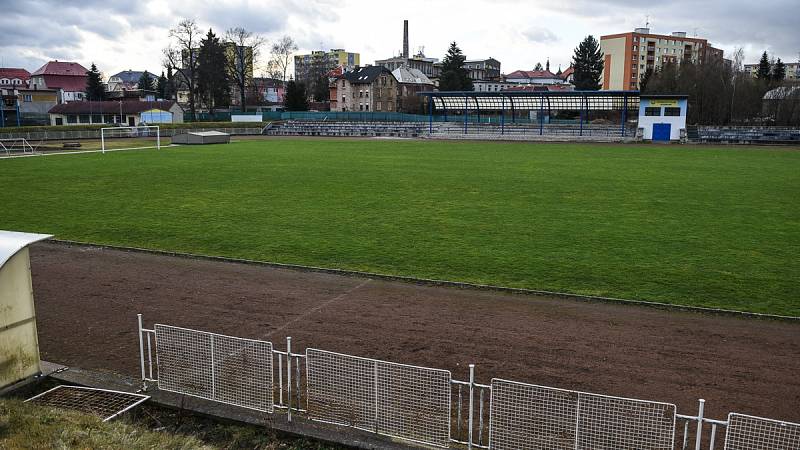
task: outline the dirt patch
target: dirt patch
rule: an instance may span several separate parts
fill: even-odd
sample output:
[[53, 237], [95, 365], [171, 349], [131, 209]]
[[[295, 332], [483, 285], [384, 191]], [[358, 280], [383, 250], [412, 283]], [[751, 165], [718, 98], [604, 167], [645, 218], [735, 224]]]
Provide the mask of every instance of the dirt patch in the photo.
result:
[[466, 379], [468, 363], [476, 363], [479, 382], [488, 382], [493, 377], [606, 394], [676, 403], [681, 414], [695, 414], [698, 397], [707, 399], [706, 415], [722, 419], [731, 411], [800, 422], [800, 324], [728, 317], [614, 304], [592, 303], [491, 292], [426, 286], [257, 266], [49, 243], [33, 245], [31, 258], [42, 358], [69, 365], [135, 375], [139, 373], [136, 313], [143, 313], [146, 327], [156, 322], [251, 338], [271, 339], [282, 350], [287, 335], [292, 336], [294, 351], [311, 347], [363, 356], [451, 370], [455, 378]]

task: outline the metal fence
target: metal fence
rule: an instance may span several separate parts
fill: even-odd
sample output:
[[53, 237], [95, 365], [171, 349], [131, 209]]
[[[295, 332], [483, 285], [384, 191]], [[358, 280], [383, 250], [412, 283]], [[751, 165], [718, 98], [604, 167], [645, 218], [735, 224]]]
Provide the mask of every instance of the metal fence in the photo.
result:
[[614, 397], [495, 379], [491, 381], [492, 397], [490, 420], [490, 448], [498, 450], [528, 448], [553, 449], [573, 449], [626, 448], [671, 450], [674, 446], [676, 406], [672, 404]]
[[704, 400], [700, 400], [697, 415], [678, 415], [675, 404], [617, 397], [529, 384], [494, 378], [489, 385], [475, 383], [475, 366], [470, 364], [468, 381], [455, 380], [447, 370], [402, 364], [309, 348], [302, 353], [293, 353], [291, 338], [287, 338], [285, 351], [274, 349], [272, 343], [158, 324], [151, 329], [144, 328], [139, 314], [139, 339], [141, 374], [144, 390], [148, 383], [156, 383], [159, 389], [270, 413], [283, 409], [289, 421], [296, 415], [315, 421], [356, 428], [410, 442], [441, 447], [463, 446], [469, 449], [593, 449], [688, 450], [693, 440], [695, 450], [714, 450], [724, 428], [724, 450], [800, 449], [800, 424], [731, 413], [725, 421], [704, 417]]

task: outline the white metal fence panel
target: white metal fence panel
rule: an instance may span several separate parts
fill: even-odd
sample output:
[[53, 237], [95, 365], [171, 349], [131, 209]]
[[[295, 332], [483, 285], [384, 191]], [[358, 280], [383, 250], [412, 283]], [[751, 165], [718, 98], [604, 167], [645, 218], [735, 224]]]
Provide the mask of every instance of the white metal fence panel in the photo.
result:
[[449, 371], [405, 365], [346, 355], [315, 349], [306, 349], [308, 401], [308, 415], [315, 420], [346, 425], [412, 441], [445, 447], [449, 445], [450, 433], [450, 389], [451, 375]]
[[573, 449], [577, 450], [633, 448], [640, 449], [673, 449], [676, 407], [670, 404], [605, 396], [494, 379], [492, 383], [492, 400], [490, 410], [490, 448], [499, 450], [512, 449], [546, 449], [550, 450]]
[[800, 424], [780, 421], [734, 413], [730, 413], [728, 417], [728, 424], [725, 442], [725, 450], [795, 450], [800, 449]]
[[155, 328], [156, 334], [156, 351], [158, 367], [158, 385], [159, 389], [203, 398], [233, 405], [266, 412], [273, 412], [273, 385], [272, 346], [270, 342], [246, 339], [157, 324]]
[[571, 391], [550, 388], [496, 379], [492, 381], [490, 413], [490, 449], [522, 449], [527, 448], [547, 450], [573, 449], [575, 445], [575, 431], [577, 407], [577, 394]]
[[316, 420], [374, 431], [376, 422], [375, 361], [309, 348], [306, 352], [308, 401], [307, 408], [309, 416]]
[[676, 418], [676, 407], [672, 404], [614, 397], [584, 393], [578, 393], [578, 402], [577, 449], [632, 449], [673, 450]]
[[156, 324], [154, 328], [156, 332], [156, 354], [158, 370], [158, 387], [162, 390], [185, 394], [209, 399], [213, 397], [212, 379], [211, 334], [180, 328]]

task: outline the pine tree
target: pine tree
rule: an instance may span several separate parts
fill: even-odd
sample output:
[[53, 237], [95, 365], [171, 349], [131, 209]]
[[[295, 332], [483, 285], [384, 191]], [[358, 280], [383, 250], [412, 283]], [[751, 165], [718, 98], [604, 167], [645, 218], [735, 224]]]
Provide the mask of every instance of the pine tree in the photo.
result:
[[641, 76], [639, 84], [639, 91], [642, 92], [647, 92], [647, 86], [649, 82], [653, 75], [653, 69], [648, 68]]
[[103, 86], [101, 75], [94, 63], [92, 63], [90, 69], [87, 73], [88, 79], [87, 77], [86, 91], [87, 99], [91, 101], [102, 101], [106, 99], [106, 92], [104, 84]]
[[534, 71], [540, 71], [544, 70], [543, 67], [540, 62], [537, 62], [534, 68]]
[[144, 71], [140, 77], [137, 84], [137, 89], [144, 91], [154, 91], [153, 79], [149, 72]]
[[598, 90], [602, 87], [600, 83], [603, 67], [603, 55], [600, 50], [598, 41], [590, 34], [583, 40], [575, 50], [572, 62], [574, 70], [574, 85], [577, 90]]
[[169, 100], [173, 99], [175, 92], [175, 83], [173, 71], [171, 66], [167, 66], [167, 74], [166, 76], [167, 80], [167, 84], [165, 90], [165, 94], [164, 98]]
[[772, 69], [772, 80], [779, 82], [783, 81], [786, 77], [786, 67], [779, 57], [775, 63]]
[[291, 79], [286, 85], [284, 100], [284, 106], [287, 111], [308, 111], [308, 103], [305, 85], [302, 83], [298, 83]]
[[771, 78], [771, 65], [769, 61], [768, 55], [766, 51], [764, 51], [759, 62], [756, 78], [763, 81], [769, 81]]
[[198, 65], [197, 76], [198, 92], [208, 108], [212, 111], [215, 107], [226, 106], [230, 105], [230, 82], [226, 68], [227, 60], [226, 49], [210, 28], [205, 38], [201, 40], [198, 55]]
[[448, 50], [447, 54], [443, 59], [441, 72], [439, 89], [442, 91], [469, 91], [473, 90], [473, 84], [471, 79], [469, 78], [467, 70], [463, 68], [466, 59], [456, 42], [452, 42]]
[[159, 99], [167, 99], [167, 89], [168, 81], [165, 75], [163, 69], [161, 74], [158, 78], [156, 83], [156, 87], [157, 95]]

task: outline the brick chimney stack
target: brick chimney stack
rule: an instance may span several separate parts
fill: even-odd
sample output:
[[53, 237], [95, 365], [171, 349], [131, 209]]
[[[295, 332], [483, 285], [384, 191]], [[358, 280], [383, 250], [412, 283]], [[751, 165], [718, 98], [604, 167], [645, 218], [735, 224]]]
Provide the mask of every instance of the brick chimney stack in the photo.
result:
[[404, 20], [404, 25], [403, 46], [403, 57], [405, 58], [409, 58], [409, 47], [408, 24], [408, 20]]

